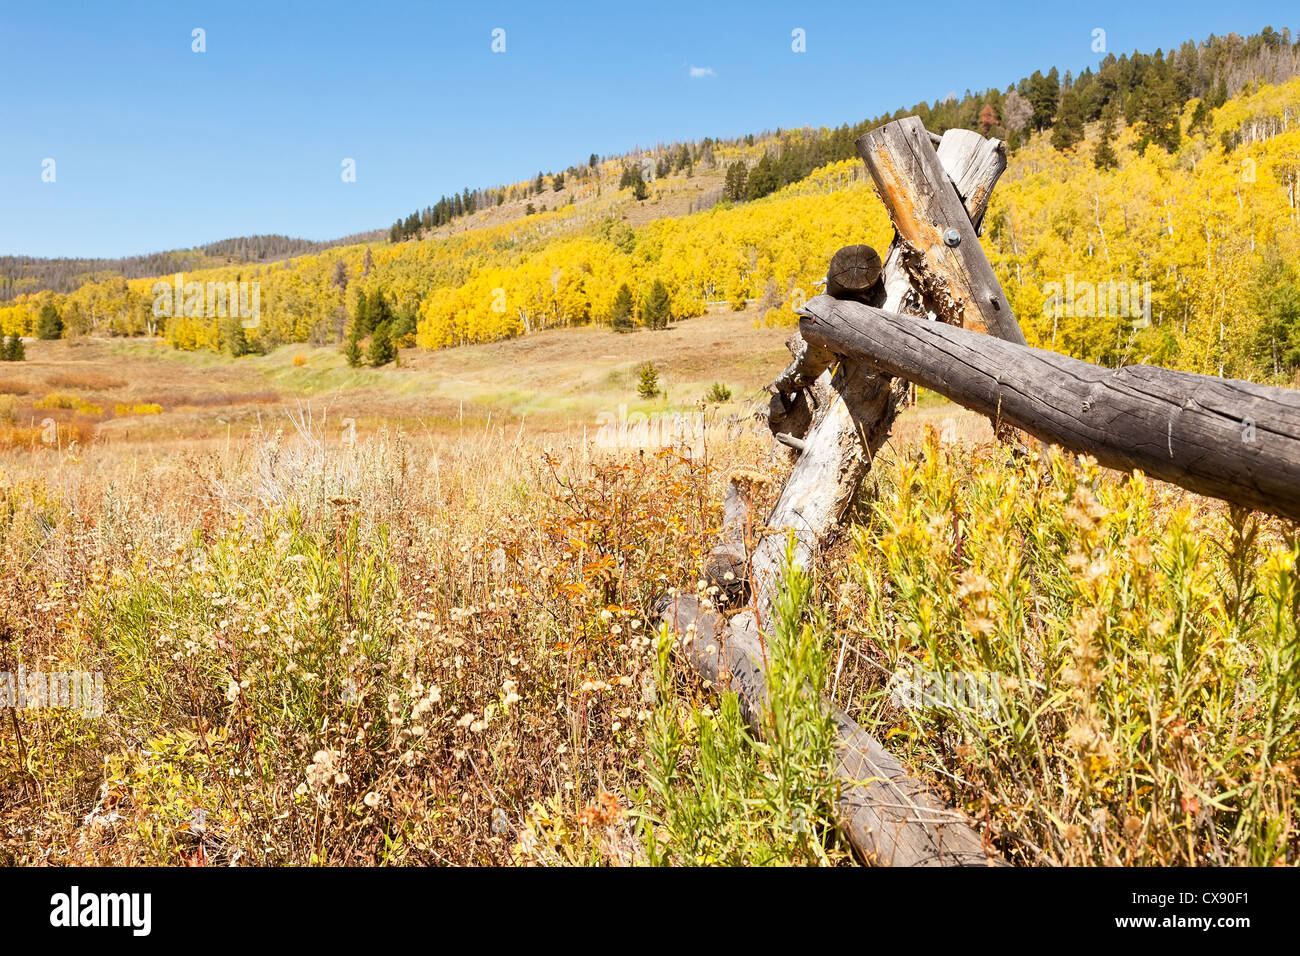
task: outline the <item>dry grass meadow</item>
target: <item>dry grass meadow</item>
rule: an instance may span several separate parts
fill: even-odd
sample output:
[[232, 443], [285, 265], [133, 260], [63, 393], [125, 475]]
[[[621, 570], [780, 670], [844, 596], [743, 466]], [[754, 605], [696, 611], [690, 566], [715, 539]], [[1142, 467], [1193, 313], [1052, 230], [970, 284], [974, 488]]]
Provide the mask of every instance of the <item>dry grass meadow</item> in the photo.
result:
[[[729, 693], [690, 677], [646, 619], [652, 601], [670, 587], [694, 590], [718, 525], [723, 479], [736, 466], [784, 477], [749, 403], [785, 362], [784, 330], [758, 327], [751, 313], [691, 319], [664, 333], [560, 330], [504, 343], [401, 356], [399, 368], [349, 370], [337, 350], [290, 347], [236, 361], [140, 341], [31, 342], [27, 361], [0, 371], [0, 671], [102, 673], [103, 714], [52, 707], [0, 711], [0, 864], [849, 864], [835, 827], [826, 735], [763, 743], [746, 736]], [[1294, 864], [1300, 740], [1297, 544], [1291, 527], [1059, 455], [1016, 461], [994, 442], [988, 423], [926, 395], [905, 414], [856, 503], [853, 523], [808, 582], [793, 581], [794, 610], [772, 639], [794, 688], [814, 682], [971, 817], [1001, 853], [1020, 864]], [[705, 407], [704, 453], [599, 446], [596, 417], [619, 409], [692, 412], [713, 381], [730, 386], [732, 400]], [[636, 368], [655, 363], [667, 397], [638, 398]], [[922, 707], [898, 695], [900, 673], [930, 688]]]

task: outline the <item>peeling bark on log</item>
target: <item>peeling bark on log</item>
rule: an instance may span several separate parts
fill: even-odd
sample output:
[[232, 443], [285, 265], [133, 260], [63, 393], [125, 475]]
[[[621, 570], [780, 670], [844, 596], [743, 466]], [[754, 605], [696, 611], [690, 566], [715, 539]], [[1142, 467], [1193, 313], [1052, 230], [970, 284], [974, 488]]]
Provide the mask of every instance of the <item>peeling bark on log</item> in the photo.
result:
[[1093, 455], [1102, 465], [1126, 471], [1137, 469], [1195, 492], [1300, 521], [1300, 392], [1150, 366], [1108, 369], [1055, 353], [1002, 341], [966, 330], [898, 315], [857, 303], [819, 296], [806, 303], [801, 324], [805, 339], [890, 375], [903, 377], [995, 419], [1075, 452]]
[[[765, 417], [770, 431], [780, 441], [781, 434], [801, 441], [807, 434], [820, 414], [824, 414], [831, 397], [831, 377], [829, 369], [837, 360], [834, 355], [822, 349], [807, 346], [797, 328], [786, 344], [792, 355], [792, 363], [768, 386], [771, 396]], [[782, 440], [782, 449], [790, 447]]]
[[[1004, 865], [960, 814], [950, 809], [922, 782], [908, 776], [904, 768], [842, 710], [829, 708], [837, 731], [837, 757], [833, 773], [841, 785], [839, 805], [840, 828], [861, 860], [876, 866], [983, 866]], [[717, 612], [703, 607], [693, 595], [664, 598], [656, 612], [673, 630], [687, 638], [684, 651], [696, 670], [707, 680], [730, 687], [739, 697], [742, 716], [756, 734], [763, 734], [763, 713], [768, 701], [763, 652], [753, 614], [747, 611], [732, 618], [730, 624]]]
[[809, 569], [815, 556], [847, 511], [871, 459], [887, 436], [897, 398], [890, 379], [854, 362], [841, 362], [831, 380], [832, 396], [824, 416], [817, 420], [804, 440], [804, 447], [766, 524], [772, 531], [759, 542], [751, 559], [755, 607], [762, 625], [768, 627], [771, 601], [779, 578], [788, 536], [794, 535], [796, 564]]
[[[902, 261], [927, 307], [945, 321], [1023, 344], [1024, 340], [1014, 314], [979, 244], [976, 226], [981, 221], [992, 185], [982, 194], [977, 190], [959, 193], [958, 177], [969, 177], [990, 163], [1005, 165], [1005, 156], [992, 156], [1000, 145], [986, 146], [971, 139], [969, 131], [957, 131], [946, 164], [931, 146], [920, 119], [909, 116], [870, 131], [857, 140], [858, 149], [892, 218]], [[972, 215], [972, 203], [980, 210]]]
[[797, 436], [806, 435], [812, 425], [814, 414], [813, 399], [808, 390], [787, 393], [777, 390], [772, 393], [764, 418], [774, 437], [782, 433]]
[[773, 392], [792, 393], [812, 386], [825, 371], [836, 361], [836, 357], [826, 350], [809, 346], [797, 330], [785, 344], [792, 355], [792, 363], [768, 386]]
[[[936, 150], [942, 168], [954, 185], [977, 232], [982, 225], [992, 191], [1006, 166], [1005, 145], [998, 139], [988, 139], [970, 130], [954, 129], [945, 133]], [[895, 241], [890, 248], [884, 271], [887, 282], [885, 301], [868, 303], [893, 311], [911, 314], [926, 314], [920, 295], [915, 289], [903, 261], [903, 246]]]

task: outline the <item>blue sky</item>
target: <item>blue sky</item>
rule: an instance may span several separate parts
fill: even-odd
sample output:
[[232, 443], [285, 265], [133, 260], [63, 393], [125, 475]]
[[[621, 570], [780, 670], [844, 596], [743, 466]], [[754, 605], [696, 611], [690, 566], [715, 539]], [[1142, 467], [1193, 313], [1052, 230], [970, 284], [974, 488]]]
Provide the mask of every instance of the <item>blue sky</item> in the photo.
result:
[[[805, 125], [837, 125], [970, 88], [1003, 87], [1038, 68], [1096, 66], [1092, 30], [1103, 28], [1110, 52], [1152, 51], [1209, 35], [1300, 25], [1296, 2], [1057, 2], [960, 3], [717, 3], [664, 0], [572, 4], [331, 2], [61, 4], [0, 2], [0, 254], [114, 256], [186, 247], [231, 236], [275, 232], [322, 240], [383, 226], [450, 191], [514, 181], [638, 145]], [[206, 53], [191, 52], [193, 28], [206, 32]], [[795, 27], [806, 31], [806, 54], [790, 49]], [[505, 29], [506, 52], [492, 53], [492, 30]], [[341, 181], [343, 159], [356, 162], [356, 183]], [[55, 160], [55, 182], [42, 182], [42, 162]]]

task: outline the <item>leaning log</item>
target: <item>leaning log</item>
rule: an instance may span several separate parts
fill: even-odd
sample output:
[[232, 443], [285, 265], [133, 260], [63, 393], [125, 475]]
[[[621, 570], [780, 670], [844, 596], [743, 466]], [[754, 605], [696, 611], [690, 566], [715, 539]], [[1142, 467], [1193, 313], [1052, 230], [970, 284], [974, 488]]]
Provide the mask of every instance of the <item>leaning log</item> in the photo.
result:
[[[983, 866], [1006, 865], [956, 811], [949, 809], [923, 782], [908, 776], [902, 765], [843, 711], [828, 705], [837, 733], [834, 775], [839, 783], [839, 827], [862, 862], [888, 866]], [[763, 715], [768, 704], [764, 654], [753, 612], [742, 612], [727, 622], [718, 612], [702, 606], [692, 594], [662, 598], [656, 614], [682, 637], [686, 656], [703, 679], [729, 687], [738, 697], [742, 716], [757, 735], [764, 732]]]
[[[1021, 343], [1025, 341], [1014, 314], [979, 243], [977, 232], [992, 186], [981, 195], [960, 195], [944, 169], [943, 161], [930, 144], [927, 133], [918, 117], [907, 117], [865, 133], [856, 144], [897, 232], [896, 243], [910, 278], [928, 309], [950, 323], [984, 331], [1003, 339]], [[954, 161], [954, 173], [967, 173], [990, 161], [1006, 163], [996, 141], [969, 139], [969, 131], [960, 131], [961, 158]], [[977, 202], [979, 214], [971, 214], [971, 199]]]
[[1110, 369], [1051, 352], [853, 302], [818, 296], [804, 305], [801, 329], [804, 340], [888, 375], [899, 376], [1040, 439], [1096, 458], [1102, 465], [1126, 471], [1139, 470], [1197, 493], [1300, 521], [1300, 391], [1142, 365]]
[[802, 440], [812, 426], [819, 412], [824, 412], [832, 398], [830, 369], [837, 361], [836, 357], [825, 350], [811, 348], [804, 342], [796, 329], [787, 343], [792, 356], [791, 364], [768, 386], [771, 396], [766, 416], [769, 427], [775, 437], [784, 434]]

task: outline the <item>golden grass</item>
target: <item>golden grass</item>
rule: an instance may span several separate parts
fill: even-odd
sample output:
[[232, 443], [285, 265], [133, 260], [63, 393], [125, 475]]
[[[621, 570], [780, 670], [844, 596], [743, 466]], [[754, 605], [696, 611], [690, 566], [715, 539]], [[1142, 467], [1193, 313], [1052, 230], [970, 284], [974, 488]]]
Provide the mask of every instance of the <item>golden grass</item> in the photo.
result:
[[[345, 445], [308, 419], [205, 454], [173, 450], [141, 467], [117, 448], [93, 448], [76, 461], [9, 458], [0, 485], [9, 516], [0, 529], [3, 576], [0, 613], [10, 626], [0, 670], [74, 668], [105, 673], [106, 716], [89, 722], [57, 711], [23, 711], [0, 732], [0, 773], [6, 793], [4, 852], [10, 862], [500, 862], [527, 857], [516, 844], [537, 814], [560, 813], [572, 821], [605, 792], [626, 807], [641, 783], [637, 752], [642, 681], [649, 668], [645, 607], [664, 583], [685, 584], [712, 527], [717, 480], [689, 462], [632, 456], [633, 467], [595, 463], [570, 447], [562, 464], [513, 431], [497, 428], [452, 440], [382, 432]], [[614, 834], [611, 851], [630, 859], [640, 853], [630, 831]], [[70, 509], [74, 499], [91, 505], [95, 517]]]
[[[82, 670], [104, 674], [105, 712], [93, 720], [58, 708], [0, 713], [0, 863], [308, 864], [754, 862], [843, 863], [816, 754], [764, 749], [739, 731], [728, 699], [672, 665], [649, 626], [649, 604], [668, 587], [693, 588], [718, 524], [722, 476], [735, 467], [767, 476], [769, 500], [782, 479], [742, 402], [784, 361], [780, 336], [744, 315], [695, 320], [660, 336], [579, 330], [417, 356], [403, 369], [348, 371], [334, 351], [295, 348], [238, 362], [179, 355], [140, 343], [34, 343], [0, 440], [0, 670]], [[854, 510], [857, 532], [826, 555], [807, 600], [812, 631], [789, 625], [780, 645], [835, 666], [800, 670], [790, 689], [815, 683], [972, 814], [1002, 852], [1020, 863], [1264, 863], [1296, 861], [1298, 715], [1294, 543], [1278, 522], [1253, 531], [1219, 506], [1152, 482], [1123, 480], [1061, 459], [1008, 462], [985, 422], [932, 396], [901, 418]], [[733, 400], [705, 411], [707, 458], [594, 446], [595, 413], [619, 405], [689, 409], [714, 380], [733, 388]], [[154, 414], [115, 417], [82, 434], [72, 408], [52, 445], [30, 433], [31, 408], [62, 364], [126, 383], [81, 394], [134, 409], [154, 394], [185, 396]], [[993, 711], [969, 697], [916, 708], [899, 704], [897, 676], [912, 668], [1017, 681]], [[646, 358], [659, 364], [672, 404], [638, 402], [631, 369]], [[789, 831], [790, 800], [808, 826]]]

